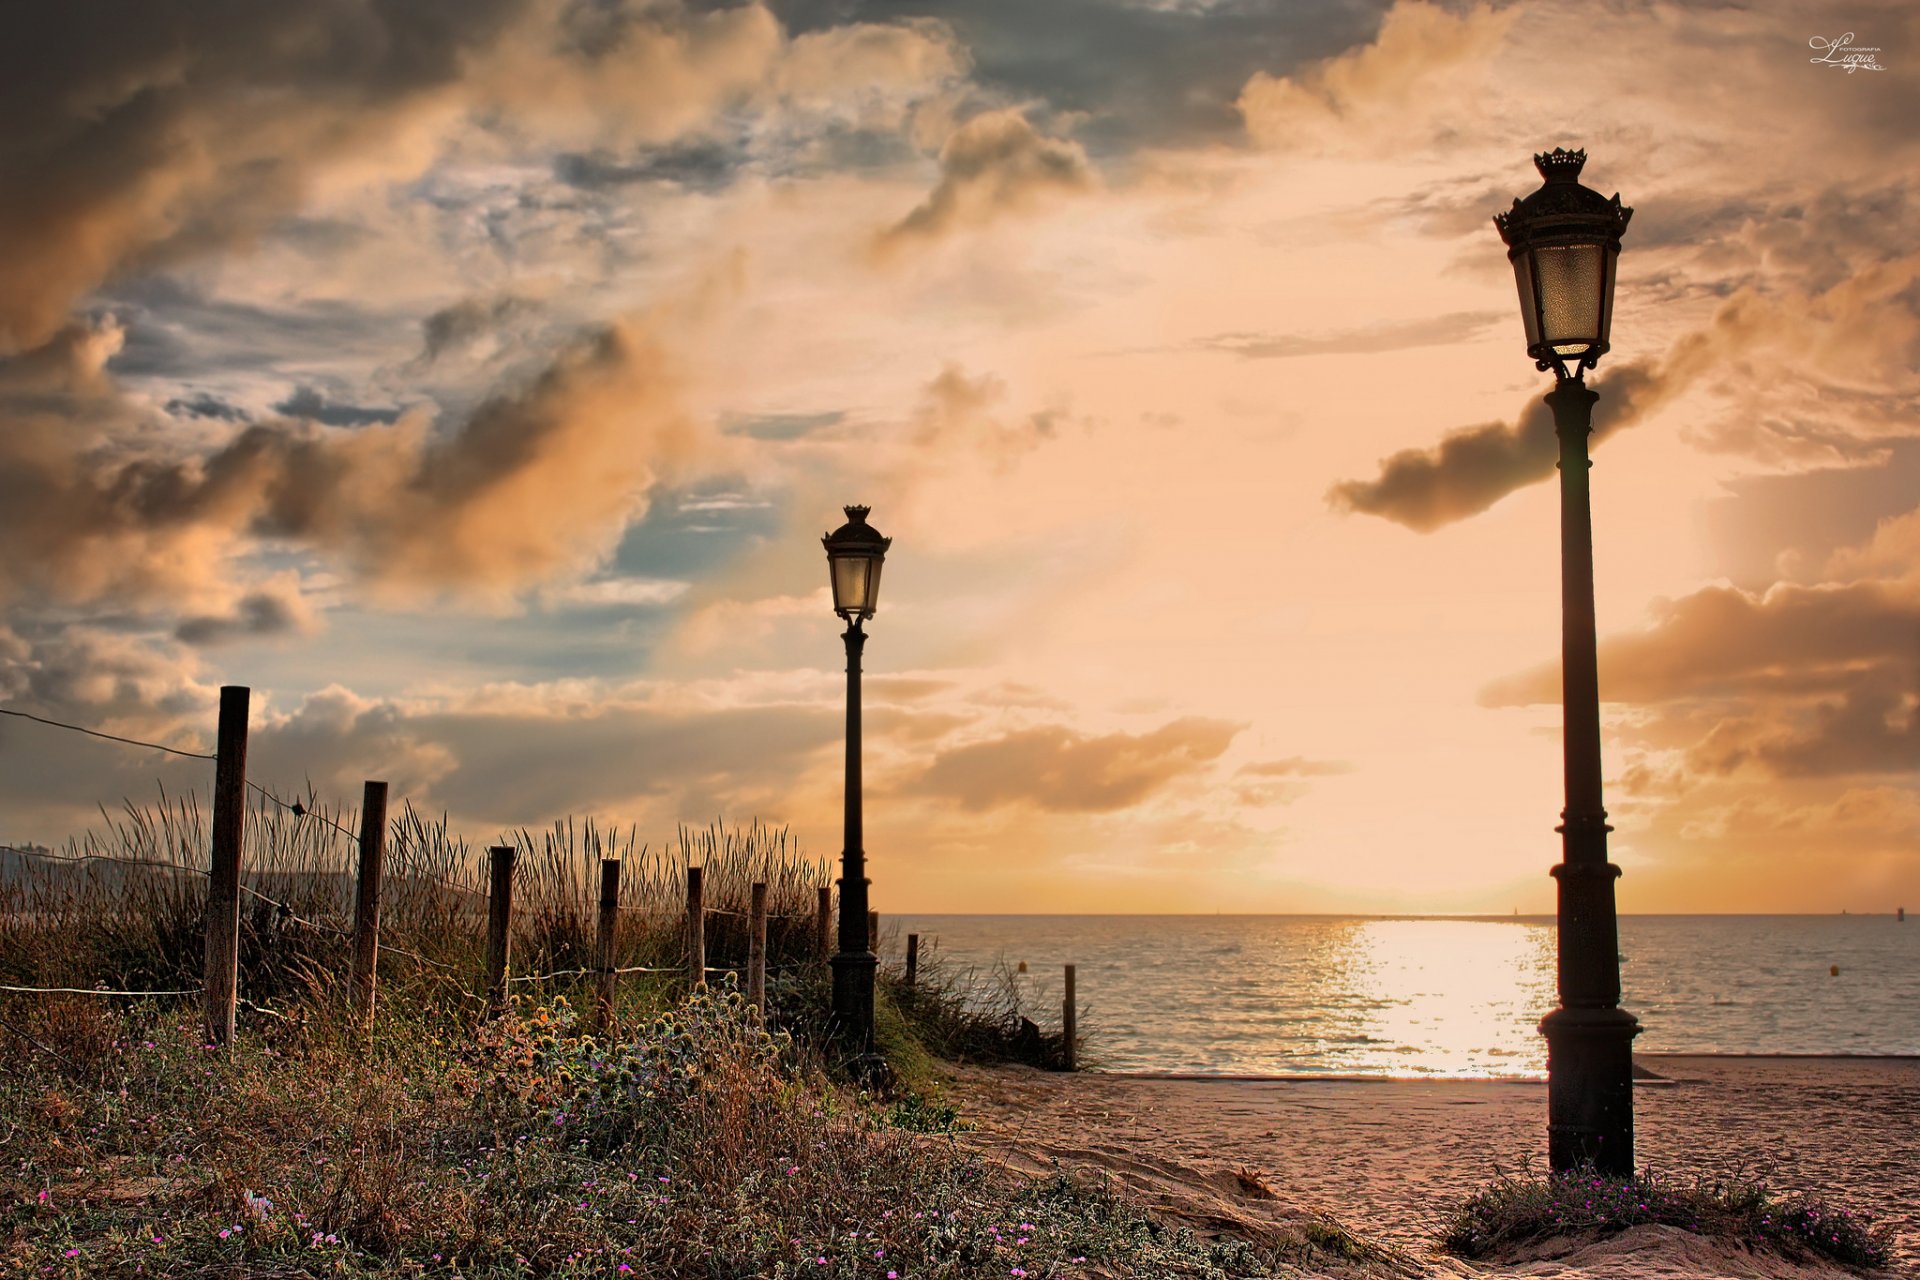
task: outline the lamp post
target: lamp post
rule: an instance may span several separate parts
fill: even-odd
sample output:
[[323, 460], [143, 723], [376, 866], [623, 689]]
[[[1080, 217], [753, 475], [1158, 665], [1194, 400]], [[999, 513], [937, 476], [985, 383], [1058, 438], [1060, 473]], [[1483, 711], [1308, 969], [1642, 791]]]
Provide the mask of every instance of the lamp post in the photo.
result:
[[1550, 1167], [1556, 1172], [1589, 1166], [1603, 1174], [1626, 1177], [1634, 1172], [1631, 1043], [1640, 1025], [1620, 1004], [1615, 882], [1620, 870], [1608, 861], [1606, 812], [1603, 808], [1594, 608], [1588, 441], [1595, 394], [1582, 377], [1608, 351], [1619, 241], [1633, 211], [1578, 182], [1586, 153], [1559, 149], [1534, 157], [1544, 186], [1494, 219], [1516, 273], [1529, 357], [1556, 374], [1556, 388], [1545, 397], [1553, 415], [1560, 453], [1565, 810], [1562, 815], [1563, 857], [1552, 873], [1557, 881], [1558, 1005], [1539, 1025], [1548, 1043]]
[[844, 836], [837, 949], [830, 962], [832, 973], [832, 1016], [835, 1035], [854, 1058], [856, 1071], [866, 1074], [880, 1066], [874, 1054], [874, 988], [878, 962], [869, 937], [869, 899], [863, 843], [861, 752], [861, 656], [865, 639], [863, 622], [874, 615], [882, 566], [890, 541], [866, 523], [869, 507], [846, 506], [847, 524], [822, 538], [828, 557], [834, 610], [848, 626], [842, 636], [846, 645], [848, 682]]

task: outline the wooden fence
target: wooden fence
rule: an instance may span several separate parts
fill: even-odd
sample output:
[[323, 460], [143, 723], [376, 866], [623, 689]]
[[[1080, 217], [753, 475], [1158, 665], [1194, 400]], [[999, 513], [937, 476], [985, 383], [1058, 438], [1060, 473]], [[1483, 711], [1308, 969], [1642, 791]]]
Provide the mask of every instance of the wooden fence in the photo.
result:
[[[220, 691], [210, 864], [205, 912], [203, 1010], [208, 1043], [225, 1046], [233, 1040], [237, 1013], [241, 893], [258, 893], [242, 886], [249, 688], [225, 685]], [[518, 975], [511, 973], [515, 845], [490, 847], [485, 956], [478, 991], [492, 1008], [503, 1004], [511, 984], [590, 975], [594, 980], [594, 1019], [601, 1027], [610, 1023], [617, 978], [630, 973], [683, 974], [691, 987], [703, 986], [714, 969], [706, 964], [704, 868], [687, 866], [683, 964], [676, 966], [616, 966], [621, 859], [602, 857], [592, 967], [551, 973]], [[349, 998], [362, 1026], [370, 1029], [378, 997], [381, 907], [387, 829], [388, 783], [370, 780], [364, 784], [350, 948]], [[751, 884], [744, 983], [750, 1005], [764, 1018], [766, 1009], [768, 885], [763, 881]], [[1066, 965], [1062, 1017], [1066, 1069], [1075, 1069], [1077, 1033], [1075, 967]], [[813, 915], [817, 959], [827, 960], [833, 951], [832, 889], [820, 885]], [[919, 934], [909, 933], [906, 940], [904, 980], [912, 988], [919, 979]], [[5, 990], [135, 995], [193, 994], [189, 992], [105, 992], [82, 989], [9, 987]], [[867, 913], [867, 945], [878, 948], [880, 919], [878, 911]], [[24, 717], [101, 737], [112, 736], [27, 715]], [[182, 755], [196, 754], [127, 739], [116, 740]]]

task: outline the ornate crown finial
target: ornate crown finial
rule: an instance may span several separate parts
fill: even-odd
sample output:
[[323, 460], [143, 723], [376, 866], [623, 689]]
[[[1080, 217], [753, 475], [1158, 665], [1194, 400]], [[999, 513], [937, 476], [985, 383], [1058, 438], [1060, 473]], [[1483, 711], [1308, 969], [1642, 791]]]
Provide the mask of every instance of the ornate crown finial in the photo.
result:
[[1574, 150], [1555, 148], [1552, 152], [1536, 154], [1533, 159], [1537, 169], [1546, 182], [1576, 182], [1587, 157], [1584, 149]]
[[864, 505], [849, 505], [842, 508], [852, 523], [864, 524], [871, 509]]

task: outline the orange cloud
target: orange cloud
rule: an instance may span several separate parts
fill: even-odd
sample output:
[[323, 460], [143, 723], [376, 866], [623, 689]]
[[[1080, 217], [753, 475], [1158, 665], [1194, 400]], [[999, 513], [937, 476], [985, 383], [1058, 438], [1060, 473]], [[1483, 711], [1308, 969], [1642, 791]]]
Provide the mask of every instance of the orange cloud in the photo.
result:
[[117, 348], [117, 330], [68, 329], [47, 347], [0, 365], [0, 533], [17, 554], [0, 564], [0, 595], [32, 591], [53, 599], [185, 604], [230, 600], [227, 563], [256, 536], [290, 539], [342, 558], [377, 590], [398, 599], [423, 589], [499, 600], [543, 580], [586, 573], [608, 555], [628, 522], [645, 511], [651, 486], [712, 456], [721, 446], [681, 411], [667, 356], [640, 323], [624, 321], [574, 341], [528, 384], [493, 395], [446, 434], [433, 434], [423, 413], [349, 430], [291, 418], [248, 425], [211, 452], [137, 450], [99, 429], [99, 422], [138, 417], [103, 371], [104, 360]]
[[958, 747], [939, 755], [917, 780], [917, 785], [973, 811], [1023, 802], [1053, 812], [1106, 812], [1129, 807], [1218, 758], [1244, 726], [1197, 717], [1186, 717], [1143, 735], [1116, 733], [1090, 738], [1058, 725], [1013, 732], [1002, 737]]
[[1029, 210], [1053, 198], [1088, 191], [1097, 183], [1084, 150], [1076, 142], [1040, 135], [1022, 111], [1010, 108], [978, 114], [959, 127], [946, 141], [940, 155], [940, 181], [926, 199], [880, 236], [875, 247], [884, 254], [917, 241], [937, 240], [955, 232], [983, 226], [1005, 216]]

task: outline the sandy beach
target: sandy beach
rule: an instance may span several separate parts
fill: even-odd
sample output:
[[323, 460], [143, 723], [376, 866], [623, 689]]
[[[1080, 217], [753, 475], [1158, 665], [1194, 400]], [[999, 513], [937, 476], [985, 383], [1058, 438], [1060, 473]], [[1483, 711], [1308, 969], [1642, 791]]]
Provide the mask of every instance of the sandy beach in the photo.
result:
[[[1481, 1270], [1433, 1252], [1434, 1225], [1446, 1208], [1502, 1170], [1544, 1165], [1545, 1086], [1537, 1082], [1233, 1079], [962, 1068], [952, 1078], [965, 1115], [978, 1126], [968, 1141], [1015, 1167], [1038, 1172], [1059, 1164], [1114, 1177], [1163, 1212], [1204, 1229], [1245, 1229], [1315, 1211], [1334, 1218], [1356, 1235], [1403, 1251], [1414, 1272], [1471, 1276]], [[1920, 1058], [1802, 1058], [1648, 1055], [1635, 1059], [1660, 1078], [1635, 1089], [1639, 1163], [1677, 1174], [1759, 1172], [1778, 1190], [1810, 1190], [1838, 1206], [1868, 1211], [1894, 1228], [1896, 1275], [1920, 1275]], [[1499, 1268], [1503, 1274], [1612, 1276], [1635, 1280], [1672, 1276], [1801, 1277], [1846, 1272], [1745, 1255], [1666, 1228], [1640, 1228], [1602, 1244]]]

